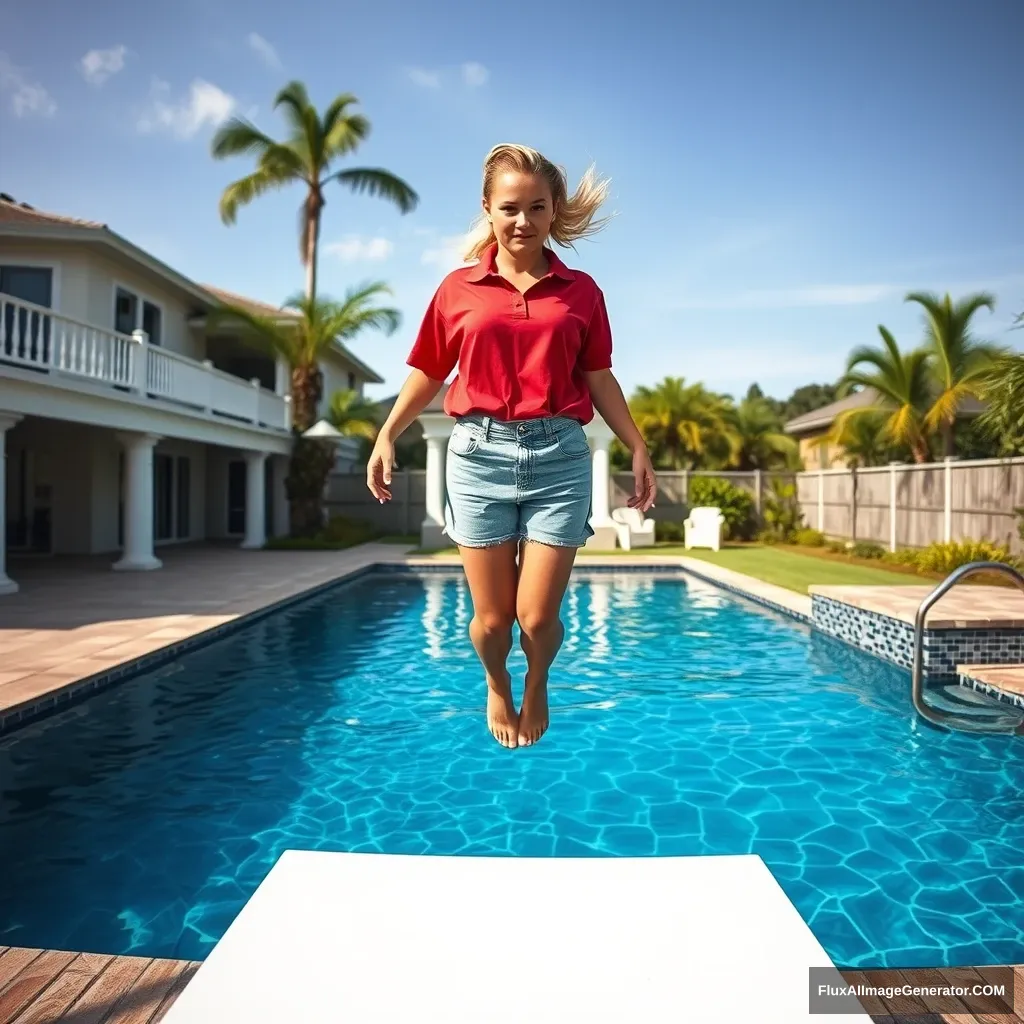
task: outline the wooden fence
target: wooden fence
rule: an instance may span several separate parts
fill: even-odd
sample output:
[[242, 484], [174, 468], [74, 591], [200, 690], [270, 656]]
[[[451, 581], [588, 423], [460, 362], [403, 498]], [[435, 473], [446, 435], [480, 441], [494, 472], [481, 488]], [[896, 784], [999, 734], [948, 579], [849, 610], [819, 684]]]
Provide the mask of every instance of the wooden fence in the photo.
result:
[[839, 469], [800, 473], [797, 477], [798, 498], [806, 525], [818, 529], [830, 537], [878, 543], [891, 550], [924, 547], [936, 541], [987, 540], [1006, 545], [1014, 554], [1024, 552], [1017, 530], [1016, 508], [1024, 507], [1024, 458], [998, 460], [948, 461], [942, 463], [900, 464], [855, 470]]

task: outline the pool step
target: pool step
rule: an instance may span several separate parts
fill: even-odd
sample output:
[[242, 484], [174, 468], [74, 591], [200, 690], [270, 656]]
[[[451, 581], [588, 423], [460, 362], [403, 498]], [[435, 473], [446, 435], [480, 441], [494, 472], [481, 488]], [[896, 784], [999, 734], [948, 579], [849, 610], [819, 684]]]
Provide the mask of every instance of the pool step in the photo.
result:
[[975, 690], [961, 684], [947, 684], [925, 688], [925, 699], [928, 704], [940, 710], [982, 720], [995, 717], [1004, 717], [1007, 710], [1006, 703], [988, 693]]
[[1003, 705], [1009, 704], [1024, 709], [1024, 665], [1018, 664], [971, 665], [957, 665], [957, 674], [961, 690], [966, 693], [981, 694]]

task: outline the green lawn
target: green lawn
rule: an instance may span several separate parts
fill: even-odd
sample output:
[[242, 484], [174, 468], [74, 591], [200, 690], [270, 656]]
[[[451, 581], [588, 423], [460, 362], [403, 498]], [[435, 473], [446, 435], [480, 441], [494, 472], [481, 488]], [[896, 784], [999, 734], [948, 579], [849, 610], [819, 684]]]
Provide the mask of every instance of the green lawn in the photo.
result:
[[885, 568], [846, 563], [767, 546], [738, 546], [724, 548], [720, 551], [671, 549], [673, 553], [678, 553], [727, 568], [806, 595], [809, 585], [890, 585], [901, 586], [919, 584], [932, 581], [907, 573], [890, 571]]
[[[628, 551], [593, 552], [602, 555], [628, 556], [634, 559], [650, 554], [690, 557], [715, 564], [806, 595], [809, 585], [912, 585], [932, 581], [911, 573], [894, 571], [879, 567], [824, 558], [769, 546], [749, 545], [728, 546], [717, 552], [699, 549], [688, 551], [681, 545], [659, 544], [654, 547]], [[445, 556], [458, 554], [456, 547], [437, 551], [422, 551], [417, 554]], [[587, 554], [580, 551], [578, 564], [586, 562]]]

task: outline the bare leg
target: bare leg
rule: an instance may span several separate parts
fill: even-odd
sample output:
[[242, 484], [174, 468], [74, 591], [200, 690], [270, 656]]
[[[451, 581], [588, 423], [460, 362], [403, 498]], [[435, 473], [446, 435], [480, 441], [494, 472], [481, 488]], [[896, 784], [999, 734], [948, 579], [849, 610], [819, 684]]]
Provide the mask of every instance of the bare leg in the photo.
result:
[[510, 541], [504, 544], [487, 548], [460, 548], [461, 555], [474, 606], [474, 617], [469, 626], [470, 637], [486, 673], [487, 691], [487, 722], [490, 732], [503, 746], [514, 748], [518, 742], [518, 718], [511, 692], [511, 679], [506, 663], [512, 644], [512, 629], [515, 619], [517, 572], [516, 557], [517, 541]]
[[516, 600], [516, 612], [521, 631], [521, 645], [527, 657], [528, 665], [523, 702], [519, 718], [518, 742], [520, 746], [527, 746], [537, 742], [547, 729], [549, 720], [547, 692], [548, 671], [564, 639], [564, 628], [559, 618], [559, 611], [578, 549], [550, 546], [528, 542], [523, 545], [520, 557], [519, 585]]

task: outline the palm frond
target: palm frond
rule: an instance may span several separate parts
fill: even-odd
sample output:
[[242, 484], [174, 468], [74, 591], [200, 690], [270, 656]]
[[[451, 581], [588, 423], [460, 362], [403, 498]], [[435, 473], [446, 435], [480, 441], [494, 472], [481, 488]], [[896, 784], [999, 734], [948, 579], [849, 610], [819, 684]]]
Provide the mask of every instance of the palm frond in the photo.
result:
[[206, 320], [206, 328], [209, 333], [225, 327], [243, 327], [248, 329], [239, 333], [240, 340], [249, 346], [271, 351], [282, 356], [292, 368], [297, 364], [297, 325], [287, 324], [273, 317], [255, 313], [248, 309], [237, 305], [226, 304], [209, 311]]
[[246, 205], [258, 197], [274, 189], [285, 186], [293, 180], [290, 175], [272, 173], [262, 168], [228, 185], [222, 194], [219, 204], [220, 215], [223, 222], [228, 225], [235, 223], [239, 207]]
[[354, 168], [341, 171], [327, 179], [337, 181], [356, 193], [363, 193], [384, 198], [396, 205], [402, 213], [408, 213], [416, 207], [419, 197], [411, 187], [401, 179], [386, 170], [375, 168]]
[[273, 103], [275, 109], [282, 107], [294, 133], [298, 135], [306, 135], [308, 127], [307, 113], [312, 107], [308, 92], [304, 84], [298, 80], [293, 80], [284, 86], [278, 93]]
[[216, 132], [211, 143], [211, 152], [214, 158], [221, 159], [237, 155], [251, 154], [259, 157], [277, 143], [246, 119], [234, 117], [226, 121]]

